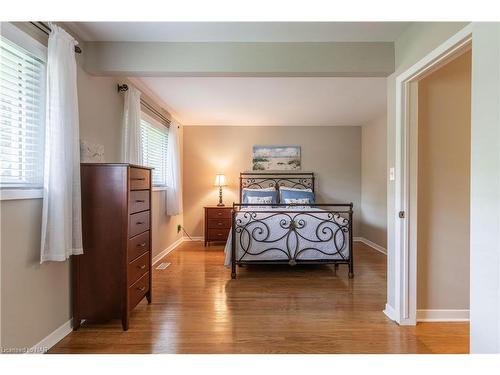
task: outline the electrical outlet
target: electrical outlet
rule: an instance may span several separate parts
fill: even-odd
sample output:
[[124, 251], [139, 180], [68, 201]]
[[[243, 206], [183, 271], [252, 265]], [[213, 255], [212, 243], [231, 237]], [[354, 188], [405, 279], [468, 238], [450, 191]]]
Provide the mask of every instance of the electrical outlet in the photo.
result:
[[179, 223], [177, 226], [177, 233], [179, 233], [182, 229], [182, 227]]

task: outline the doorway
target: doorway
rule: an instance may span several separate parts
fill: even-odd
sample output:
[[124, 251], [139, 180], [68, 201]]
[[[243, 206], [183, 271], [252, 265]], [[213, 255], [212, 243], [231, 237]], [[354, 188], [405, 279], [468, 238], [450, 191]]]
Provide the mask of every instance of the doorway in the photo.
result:
[[465, 321], [469, 320], [470, 222], [470, 166], [471, 132], [471, 69], [472, 55], [469, 43], [451, 59], [418, 80], [417, 85], [417, 151], [417, 199], [416, 206], [418, 231], [414, 233], [417, 251], [417, 304], [416, 321]]
[[389, 282], [388, 287], [393, 291], [395, 299], [393, 311], [386, 308], [386, 314], [401, 325], [415, 325], [417, 321], [417, 274], [418, 222], [418, 178], [419, 174], [418, 163], [418, 116], [419, 112], [418, 99], [418, 86], [419, 82], [466, 52], [472, 49], [472, 27], [466, 27], [396, 78], [396, 128], [395, 181], [395, 208], [396, 214], [395, 221], [394, 242], [395, 246], [394, 257], [395, 277], [393, 281]]

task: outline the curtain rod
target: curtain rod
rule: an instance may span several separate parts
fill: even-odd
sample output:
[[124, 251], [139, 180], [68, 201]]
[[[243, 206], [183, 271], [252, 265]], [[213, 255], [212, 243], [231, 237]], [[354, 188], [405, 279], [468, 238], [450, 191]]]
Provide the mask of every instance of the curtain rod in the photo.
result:
[[[155, 108], [149, 103], [141, 97], [141, 104], [145, 107], [155, 115], [165, 122], [170, 126], [171, 122], [171, 120], [169, 119]], [[118, 84], [118, 92], [124, 92], [129, 90], [127, 89], [129, 89], [127, 84]]]
[[[42, 22], [31, 22], [29, 23], [46, 34], [49, 35], [51, 31], [51, 29], [46, 23]], [[75, 46], [75, 53], [81, 54], [82, 53], [82, 49], [78, 46]]]

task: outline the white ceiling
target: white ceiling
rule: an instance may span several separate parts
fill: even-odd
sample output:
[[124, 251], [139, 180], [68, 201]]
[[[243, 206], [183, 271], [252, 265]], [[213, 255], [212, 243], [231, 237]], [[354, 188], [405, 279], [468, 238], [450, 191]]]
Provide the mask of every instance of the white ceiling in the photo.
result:
[[393, 42], [409, 24], [408, 22], [71, 22], [70, 27], [85, 41], [107, 41], [170, 42], [347, 42]]
[[146, 77], [140, 79], [140, 83], [145, 86], [166, 104], [168, 110], [184, 125], [225, 125], [288, 126], [356, 126], [363, 125], [386, 111], [386, 78], [290, 77]]

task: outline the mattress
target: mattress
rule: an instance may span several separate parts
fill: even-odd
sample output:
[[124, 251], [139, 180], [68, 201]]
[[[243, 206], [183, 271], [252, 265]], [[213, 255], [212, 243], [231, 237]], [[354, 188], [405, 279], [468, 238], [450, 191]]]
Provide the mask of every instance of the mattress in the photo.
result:
[[[317, 260], [347, 260], [349, 256], [349, 223], [347, 214], [333, 212], [314, 207], [297, 207], [262, 207], [242, 208], [235, 216], [236, 226], [236, 261], [287, 261], [292, 264], [302, 260], [312, 261]], [[225, 267], [231, 266], [232, 228], [225, 246]]]

